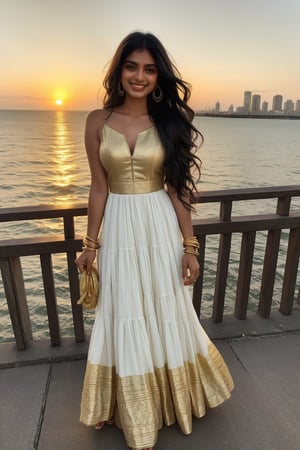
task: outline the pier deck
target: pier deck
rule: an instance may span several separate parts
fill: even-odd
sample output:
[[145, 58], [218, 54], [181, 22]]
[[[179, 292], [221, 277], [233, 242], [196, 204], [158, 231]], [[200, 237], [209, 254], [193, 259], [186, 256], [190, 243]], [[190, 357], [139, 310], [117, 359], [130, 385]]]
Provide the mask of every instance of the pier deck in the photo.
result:
[[[223, 355], [233, 375], [235, 386], [231, 399], [216, 409], [209, 410], [204, 418], [193, 420], [193, 434], [184, 437], [176, 425], [162, 428], [155, 450], [300, 450], [299, 420], [300, 404], [300, 312], [298, 307], [285, 322], [279, 321], [282, 315], [266, 320], [259, 318], [249, 321], [251, 329], [247, 327], [247, 321], [242, 321], [245, 336], [235, 337], [239, 334], [238, 325], [241, 321], [218, 325], [206, 320], [203, 325]], [[34, 343], [31, 348], [23, 352], [15, 352], [15, 344], [1, 344], [0, 349], [1, 354], [0, 387], [1, 402], [0, 423], [1, 449], [6, 450], [101, 450], [123, 450], [127, 448], [121, 431], [114, 426], [107, 426], [100, 431], [85, 427], [78, 420], [81, 389], [84, 373], [86, 352], [88, 343], [76, 344], [66, 340], [60, 348], [51, 348], [48, 342]]]

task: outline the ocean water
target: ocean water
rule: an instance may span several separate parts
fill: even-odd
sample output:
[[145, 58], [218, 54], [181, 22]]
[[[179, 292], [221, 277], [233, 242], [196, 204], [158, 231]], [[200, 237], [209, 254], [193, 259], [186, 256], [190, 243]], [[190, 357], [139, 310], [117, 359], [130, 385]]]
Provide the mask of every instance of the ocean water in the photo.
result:
[[[68, 206], [73, 203], [87, 203], [90, 176], [84, 148], [84, 126], [87, 112], [39, 111], [0, 111], [0, 208], [8, 207], [47, 204]], [[199, 152], [202, 163], [201, 191], [207, 190], [300, 184], [300, 121], [273, 119], [266, 120], [196, 117], [195, 124], [204, 135], [204, 143]], [[49, 337], [39, 260], [39, 256], [21, 258], [29, 307], [33, 326], [34, 338]], [[66, 263], [64, 255], [53, 255], [53, 262], [62, 335], [72, 335], [73, 329], [69, 296], [68, 292]], [[59, 219], [0, 224], [1, 239], [62, 233], [62, 225]], [[217, 236], [209, 236], [207, 240], [202, 311], [202, 316], [210, 316], [214, 289], [218, 242]], [[255, 309], [259, 293], [266, 234], [257, 233], [250, 296], [250, 308]], [[225, 310], [231, 313], [234, 303], [234, 291], [239, 260], [240, 236], [233, 236]], [[264, 212], [274, 212], [276, 206], [273, 200], [262, 200], [250, 202], [237, 202], [233, 209], [233, 214]], [[2, 283], [0, 279], [0, 318], [1, 324], [0, 341], [13, 339]], [[280, 287], [285, 259], [280, 255], [278, 263], [278, 273], [274, 293], [274, 304], [279, 304], [281, 292]], [[218, 215], [218, 205], [208, 204], [198, 206], [196, 216], [203, 217]], [[86, 218], [76, 218], [77, 234], [84, 234]], [[93, 313], [86, 313], [86, 332], [92, 327]], [[283, 230], [281, 243], [282, 255], [285, 251], [288, 235]], [[292, 202], [292, 209], [300, 209], [300, 198]]]

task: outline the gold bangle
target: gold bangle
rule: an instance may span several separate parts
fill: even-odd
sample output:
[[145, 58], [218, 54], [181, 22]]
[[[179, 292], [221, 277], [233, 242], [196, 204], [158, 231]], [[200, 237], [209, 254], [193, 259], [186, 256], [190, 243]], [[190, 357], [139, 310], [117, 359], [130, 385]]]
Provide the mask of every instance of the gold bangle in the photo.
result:
[[95, 245], [97, 244], [92, 244], [84, 240], [82, 242], [83, 246], [97, 250], [100, 246], [99, 244]]
[[82, 247], [83, 252], [84, 250], [91, 251], [95, 251], [98, 249], [95, 248], [89, 247], [85, 245]]
[[92, 249], [97, 250], [100, 246], [99, 242], [91, 241], [90, 241], [87, 237], [83, 238], [82, 242], [84, 247], [85, 247]]
[[99, 239], [97, 239], [95, 240], [88, 235], [87, 235], [83, 238], [86, 240], [95, 244], [99, 244]]
[[196, 236], [192, 236], [194, 237], [185, 238], [183, 241], [184, 251], [184, 253], [189, 254], [191, 254], [197, 257], [199, 256], [199, 251], [200, 245], [198, 240]]
[[191, 250], [195, 251], [195, 250], [199, 251], [199, 248], [191, 245], [188, 245], [184, 247], [184, 250]]
[[193, 249], [189, 248], [184, 248], [184, 253], [187, 254], [191, 254], [198, 257], [199, 255], [199, 253], [198, 249], [194, 248]]
[[189, 246], [196, 247], [194, 248], [199, 248], [200, 246], [199, 242], [196, 236], [191, 236], [193, 237], [185, 238], [183, 240], [183, 245], [184, 247]]

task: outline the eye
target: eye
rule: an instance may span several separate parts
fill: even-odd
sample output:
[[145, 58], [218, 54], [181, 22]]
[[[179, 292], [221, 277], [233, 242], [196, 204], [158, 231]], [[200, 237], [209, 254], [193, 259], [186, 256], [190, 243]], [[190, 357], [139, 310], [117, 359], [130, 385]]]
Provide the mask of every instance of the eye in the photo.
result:
[[136, 68], [136, 66], [134, 64], [130, 63], [126, 63], [125, 66], [126, 69], [130, 71], [134, 71]]
[[148, 68], [147, 67], [146, 72], [150, 74], [155, 74], [157, 72], [156, 68], [152, 67]]

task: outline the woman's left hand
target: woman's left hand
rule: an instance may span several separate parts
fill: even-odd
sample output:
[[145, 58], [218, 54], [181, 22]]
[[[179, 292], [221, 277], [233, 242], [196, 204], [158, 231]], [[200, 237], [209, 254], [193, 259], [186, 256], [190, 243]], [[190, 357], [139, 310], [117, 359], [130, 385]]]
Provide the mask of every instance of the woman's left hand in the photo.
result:
[[197, 257], [195, 255], [187, 253], [184, 253], [182, 259], [182, 273], [184, 284], [185, 285], [189, 285], [195, 283], [199, 275], [200, 267]]

